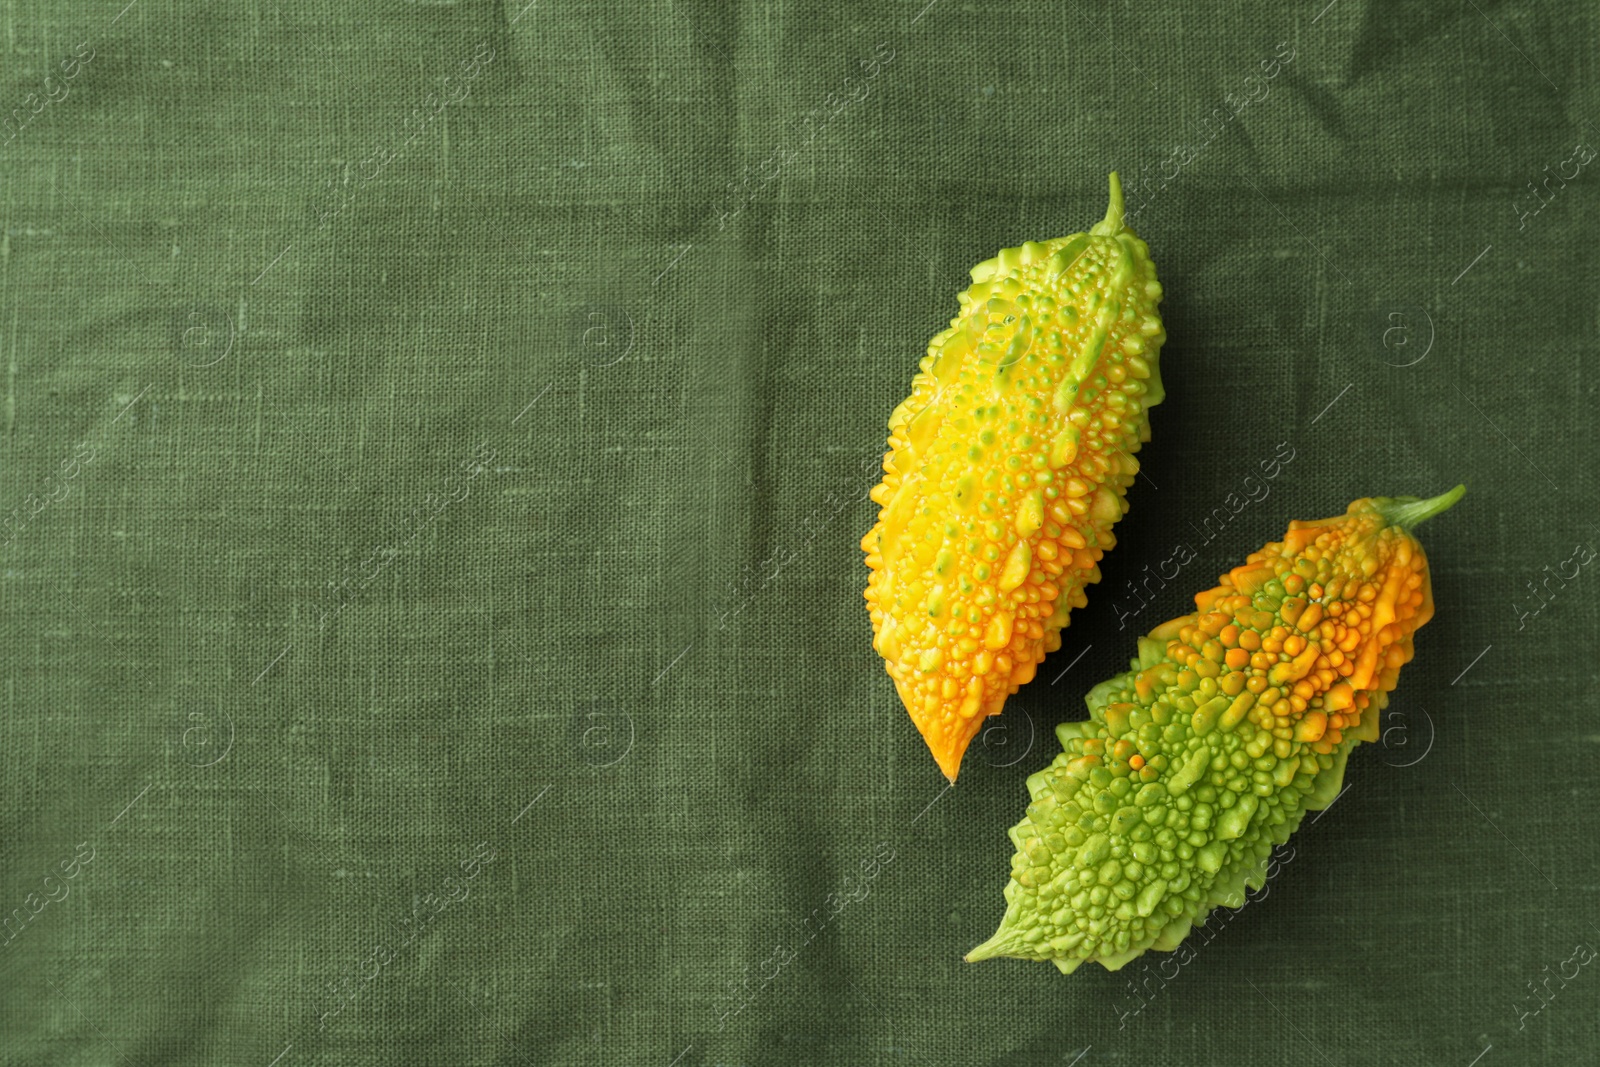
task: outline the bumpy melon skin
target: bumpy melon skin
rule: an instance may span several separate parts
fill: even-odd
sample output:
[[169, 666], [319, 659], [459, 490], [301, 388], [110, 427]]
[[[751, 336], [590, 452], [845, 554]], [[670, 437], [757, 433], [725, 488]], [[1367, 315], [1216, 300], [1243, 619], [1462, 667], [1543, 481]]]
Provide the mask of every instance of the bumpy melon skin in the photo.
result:
[[1084, 586], [1100, 579], [1098, 560], [1114, 543], [1111, 527], [1126, 510], [1125, 494], [1139, 468], [1134, 455], [1149, 436], [1148, 410], [1163, 398], [1157, 357], [1165, 336], [1157, 308], [1162, 293], [1145, 243], [1123, 224], [1120, 184], [1113, 173], [1108, 215], [1089, 232], [1005, 250], [972, 269], [973, 284], [958, 296], [960, 313], [930, 344], [908, 398], [891, 413], [884, 479], [870, 494], [881, 507], [877, 522], [861, 543], [871, 573], [865, 594], [879, 651], [905, 705], [949, 781], [955, 782], [963, 753], [987, 715], [999, 714], [1008, 695], [1031, 679], [1044, 654], [1057, 648], [1071, 608], [1085, 605]]
[[1268, 545], [1196, 598], [1197, 612], [1163, 623], [1142, 639], [1131, 670], [1096, 686], [1087, 696], [1091, 718], [1057, 728], [1064, 751], [1027, 782], [1033, 803], [1009, 835], [1018, 849], [1004, 894], [1009, 906], [995, 936], [968, 954], [968, 961], [1003, 956], [1052, 961], [1067, 974], [1090, 959], [1114, 971], [1150, 949], [1171, 951], [1215, 906], [1241, 907], [1246, 888], [1260, 888], [1269, 851], [1295, 831], [1306, 812], [1325, 809], [1339, 794], [1350, 749], [1378, 737], [1378, 720], [1403, 664], [1413, 657], [1413, 635], [1434, 613], [1426, 557], [1408, 527], [1452, 505], [1465, 491], [1461, 487], [1432, 500], [1385, 498], [1357, 500], [1342, 517], [1291, 524], [1285, 540]]

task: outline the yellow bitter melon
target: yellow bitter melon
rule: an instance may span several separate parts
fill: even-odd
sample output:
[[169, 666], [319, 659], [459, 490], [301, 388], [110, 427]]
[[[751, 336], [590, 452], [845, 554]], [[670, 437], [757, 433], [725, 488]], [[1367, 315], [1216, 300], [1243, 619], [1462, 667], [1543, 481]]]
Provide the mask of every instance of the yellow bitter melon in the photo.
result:
[[1005, 893], [1007, 909], [997, 934], [967, 955], [969, 961], [1001, 956], [1051, 961], [1068, 974], [1088, 959], [1114, 971], [1149, 949], [1172, 950], [1216, 906], [1241, 907], [1246, 888], [1261, 888], [1270, 849], [1287, 840], [1307, 811], [1324, 810], [1340, 793], [1348, 754], [1357, 742], [1377, 739], [1379, 716], [1413, 650], [1413, 634], [1434, 614], [1427, 562], [1410, 528], [1453, 505], [1466, 491], [1461, 485], [1437, 498], [1361, 498], [1337, 518], [1291, 523], [1283, 541], [1269, 544], [1195, 598], [1197, 611], [1162, 624], [1141, 640], [1131, 671], [1096, 686], [1087, 696], [1092, 717], [1057, 728], [1064, 751], [1027, 781], [1032, 802], [1010, 836], [1017, 849]]
[[1008, 249], [972, 268], [973, 285], [959, 295], [960, 313], [931, 341], [908, 398], [891, 413], [884, 479], [870, 494], [881, 507], [877, 523], [861, 542], [871, 572], [865, 594], [879, 651], [904, 703], [946, 776], [955, 782], [963, 753], [986, 716], [999, 713], [1008, 695], [1030, 680], [1046, 652], [1057, 649], [1071, 608], [1085, 605], [1084, 586], [1100, 579], [1098, 560], [1114, 543], [1110, 527], [1126, 511], [1125, 494], [1139, 468], [1134, 454], [1149, 437], [1148, 409], [1163, 399], [1157, 356], [1165, 335], [1157, 310], [1162, 291], [1145, 243], [1124, 224], [1121, 186], [1113, 172], [1106, 217], [1088, 232]]

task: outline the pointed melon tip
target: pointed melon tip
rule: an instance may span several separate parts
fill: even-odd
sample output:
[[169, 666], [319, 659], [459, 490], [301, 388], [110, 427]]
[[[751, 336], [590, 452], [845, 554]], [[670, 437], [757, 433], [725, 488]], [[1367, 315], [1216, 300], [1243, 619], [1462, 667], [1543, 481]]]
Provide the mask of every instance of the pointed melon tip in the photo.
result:
[[987, 940], [969, 951], [963, 958], [965, 962], [971, 963], [999, 957], [1006, 955], [1010, 945], [1010, 939], [1006, 931], [1002, 928]]

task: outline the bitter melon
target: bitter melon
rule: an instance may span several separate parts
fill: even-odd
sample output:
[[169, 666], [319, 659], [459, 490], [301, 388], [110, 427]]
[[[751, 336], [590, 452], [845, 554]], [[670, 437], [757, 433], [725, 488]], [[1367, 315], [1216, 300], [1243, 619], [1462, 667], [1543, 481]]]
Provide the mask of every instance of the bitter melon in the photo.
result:
[[1413, 633], [1433, 616], [1427, 559], [1409, 528], [1455, 503], [1466, 490], [1462, 485], [1434, 499], [1384, 498], [1356, 500], [1341, 517], [1291, 523], [1283, 541], [1267, 545], [1195, 598], [1197, 611], [1162, 624], [1142, 638], [1131, 670], [1089, 691], [1090, 720], [1059, 726], [1064, 752], [1027, 780], [1032, 802], [1010, 836], [1017, 848], [1004, 896], [1009, 904], [997, 934], [968, 954], [968, 961], [1003, 956], [1052, 961], [1067, 974], [1088, 959], [1114, 971], [1149, 949], [1171, 950], [1217, 905], [1241, 907], [1246, 887], [1261, 887], [1267, 853], [1295, 830], [1306, 812], [1324, 809], [1340, 794], [1348, 753], [1359, 742], [1377, 739], [1379, 716], [1404, 664], [1413, 657]]
[[1071, 608], [1085, 605], [1084, 586], [1100, 579], [1098, 560], [1114, 543], [1110, 528], [1126, 509], [1124, 496], [1139, 467], [1133, 455], [1149, 437], [1148, 410], [1163, 398], [1157, 355], [1165, 336], [1157, 308], [1162, 293], [1145, 243], [1124, 225], [1121, 186], [1113, 172], [1107, 214], [1089, 232], [1004, 250], [972, 269], [973, 284], [958, 296], [961, 312], [931, 341], [907, 399], [891, 413], [883, 480], [870, 495], [881, 507], [877, 523], [861, 542], [871, 572], [865, 594], [879, 651], [905, 705], [946, 776], [955, 782], [963, 753], [986, 716], [999, 713], [1008, 695], [1030, 680], [1045, 654], [1057, 648]]

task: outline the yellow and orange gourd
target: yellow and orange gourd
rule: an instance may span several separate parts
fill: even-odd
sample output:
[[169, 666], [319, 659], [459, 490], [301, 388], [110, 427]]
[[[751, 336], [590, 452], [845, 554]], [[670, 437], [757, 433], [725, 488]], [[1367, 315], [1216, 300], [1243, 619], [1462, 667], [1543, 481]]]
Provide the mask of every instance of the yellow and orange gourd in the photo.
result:
[[1339, 795], [1348, 754], [1357, 742], [1378, 738], [1378, 717], [1413, 650], [1413, 635], [1434, 613], [1427, 560], [1410, 528], [1453, 505], [1466, 490], [1460, 486], [1438, 498], [1363, 498], [1333, 519], [1292, 522], [1282, 541], [1267, 545], [1195, 598], [1196, 612], [1163, 623], [1142, 639], [1131, 670], [1095, 687], [1087, 696], [1090, 719], [1058, 727], [1063, 750], [1050, 766], [1028, 778], [1031, 801], [1026, 816], [1009, 834], [1017, 849], [1005, 894], [1008, 907], [997, 934], [967, 955], [971, 961], [1000, 955], [1051, 961], [1067, 973], [1091, 959], [1114, 971], [1149, 949], [1174, 950], [1193, 926], [1218, 905], [1241, 907], [1246, 888], [1260, 888], [1269, 851], [1289, 837], [1307, 811], [1324, 809]]
[[948, 780], [955, 782], [964, 752], [986, 716], [1000, 713], [1007, 696], [1029, 681], [1046, 653], [1057, 649], [1071, 608], [1085, 605], [1084, 587], [1100, 579], [1098, 560], [1114, 544], [1111, 527], [1126, 510], [1125, 493], [1139, 469], [1134, 454], [1149, 437], [1148, 409], [1163, 399], [1157, 356], [1165, 336], [1157, 308], [1162, 293], [1146, 244], [1125, 226], [1120, 183], [1112, 173], [1108, 213], [1090, 232], [1005, 250], [975, 267], [950, 328], [933, 337], [907, 399], [891, 413], [884, 479], [871, 494], [882, 510], [861, 544], [871, 571], [866, 595], [878, 649], [904, 703]]

